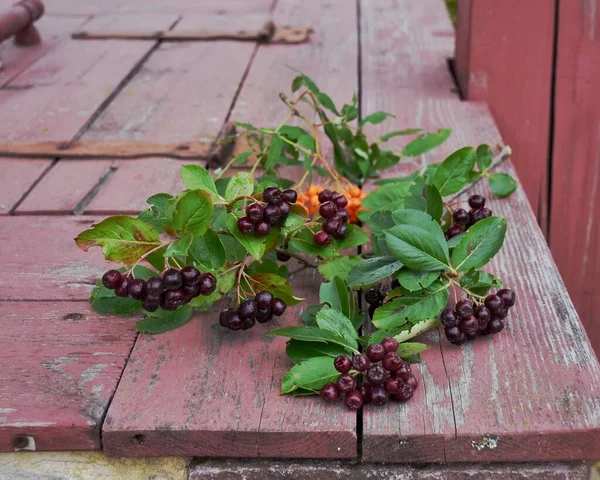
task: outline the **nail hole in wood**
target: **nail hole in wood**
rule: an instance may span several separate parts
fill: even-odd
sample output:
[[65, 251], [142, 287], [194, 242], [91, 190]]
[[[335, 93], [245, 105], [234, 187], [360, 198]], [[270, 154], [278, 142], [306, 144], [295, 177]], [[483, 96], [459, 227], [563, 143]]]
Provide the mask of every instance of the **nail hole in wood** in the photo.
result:
[[181, 144], [176, 147], [177, 150], [182, 151], [186, 151], [190, 149], [189, 145]]
[[67, 150], [72, 147], [71, 146], [69, 143], [66, 142], [60, 143], [56, 146], [57, 150]]
[[18, 435], [14, 437], [12, 442], [13, 448], [17, 449], [21, 449], [25, 448], [29, 445], [29, 441], [26, 435]]
[[143, 445], [145, 442], [145, 435], [141, 434], [134, 434], [132, 437], [134, 443], [138, 445]]
[[63, 317], [63, 319], [69, 321], [76, 320], [80, 320], [84, 318], [84, 315], [80, 313], [69, 313]]

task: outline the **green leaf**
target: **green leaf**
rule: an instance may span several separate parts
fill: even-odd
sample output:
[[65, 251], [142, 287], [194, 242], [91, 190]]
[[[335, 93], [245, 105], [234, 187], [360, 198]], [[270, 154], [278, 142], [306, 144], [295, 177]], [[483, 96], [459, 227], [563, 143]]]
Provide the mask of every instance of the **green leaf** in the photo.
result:
[[248, 274], [269, 273], [276, 274], [282, 277], [287, 277], [287, 266], [278, 264], [274, 259], [270, 258], [263, 258], [262, 262], [252, 262], [248, 267], [246, 271]]
[[166, 204], [173, 196], [166, 193], [159, 193], [148, 198], [147, 202], [152, 208], [142, 211], [137, 218], [139, 219], [155, 228], [159, 232], [163, 231], [163, 226], [167, 223], [167, 219], [165, 210]]
[[365, 260], [352, 269], [348, 277], [348, 283], [351, 288], [359, 288], [368, 286], [392, 275], [402, 267], [402, 264], [393, 257], [386, 256], [384, 257], [376, 257]]
[[428, 231], [437, 241], [440, 245], [445, 246], [446, 242], [443, 231], [439, 223], [435, 220], [427, 213], [423, 211], [412, 209], [399, 209], [392, 212], [392, 216], [397, 226], [388, 231], [392, 231], [401, 230], [400, 225], [409, 225], [421, 228]]
[[234, 159], [234, 163], [240, 165], [246, 163], [247, 159], [256, 153], [252, 150], [248, 150], [248, 151], [243, 152], [235, 157]]
[[342, 280], [347, 281], [348, 275], [354, 266], [355, 266], [363, 260], [358, 256], [341, 256], [327, 259], [319, 263], [318, 268], [319, 271], [324, 278], [330, 281], [336, 276], [341, 278]]
[[379, 139], [381, 142], [385, 142], [394, 137], [399, 136], [411, 135], [422, 131], [422, 129], [418, 128], [411, 128], [407, 129], [395, 131], [390, 132], [381, 136]]
[[425, 201], [422, 194], [423, 192], [424, 181], [422, 177], [416, 177], [410, 181], [402, 181], [386, 184], [374, 190], [370, 193], [362, 200], [361, 205], [365, 208], [374, 211], [389, 211], [391, 207], [396, 208], [414, 208], [424, 210], [426, 207]]
[[409, 357], [421, 353], [429, 348], [429, 346], [425, 344], [417, 342], [405, 342], [400, 344], [396, 352], [403, 358]]
[[232, 234], [246, 250], [255, 260], [260, 260], [266, 251], [266, 237], [256, 237], [252, 235], [246, 235], [241, 233], [237, 227], [237, 218], [232, 214], [228, 214], [226, 220], [227, 227]]
[[305, 342], [292, 339], [287, 344], [286, 349], [286, 353], [289, 359], [294, 363], [300, 363], [314, 357], [328, 356], [331, 358], [341, 355], [347, 355], [348, 353], [345, 348], [338, 345], [313, 342]]
[[320, 305], [310, 305], [302, 312], [301, 319], [304, 324], [310, 326], [316, 326], [316, 315], [320, 310], [324, 306], [319, 304]]
[[336, 277], [330, 282], [322, 283], [319, 290], [319, 300], [321, 304], [327, 304], [332, 308], [340, 311], [348, 317], [352, 317], [351, 306], [349, 295], [353, 295], [348, 290], [346, 283], [338, 277]]
[[393, 337], [401, 344], [406, 341], [419, 335], [433, 328], [440, 326], [440, 321], [436, 318], [431, 318], [426, 320], [419, 322], [413, 325], [408, 329], [404, 329], [398, 334]]
[[344, 250], [363, 245], [367, 244], [369, 240], [367, 233], [361, 228], [355, 225], [348, 225], [349, 230], [348, 235], [344, 239], [340, 241], [332, 240], [332, 243], [336, 243], [336, 250]]
[[147, 313], [147, 318], [136, 323], [136, 328], [138, 332], [156, 334], [161, 333], [179, 328], [190, 320], [192, 315], [192, 308], [188, 305], [184, 305], [173, 311], [167, 311], [160, 309], [152, 313]]
[[448, 249], [441, 245], [435, 235], [425, 229], [411, 225], [400, 225], [386, 232], [385, 236], [387, 247], [400, 262], [412, 269], [428, 271], [436, 271], [449, 269]]
[[[396, 224], [392, 216], [391, 212], [387, 211], [371, 212], [362, 209], [359, 213], [359, 218], [366, 224], [373, 235], [378, 236], [382, 235], [384, 231], [389, 229], [395, 226]], [[372, 213], [369, 216], [365, 215], [366, 212]]]
[[433, 178], [433, 183], [438, 189], [442, 196], [446, 196], [460, 191], [466, 184], [468, 180], [468, 174], [474, 167], [476, 156], [474, 149], [471, 147], [465, 147], [454, 152], [443, 161], [437, 169]]
[[403, 156], [418, 156], [442, 144], [450, 135], [452, 131], [448, 129], [441, 129], [434, 133], [427, 133], [423, 134], [405, 146], [402, 152]]
[[198, 263], [211, 268], [218, 268], [224, 265], [226, 258], [226, 254], [225, 249], [219, 235], [208, 229], [204, 235], [194, 240], [190, 247], [190, 253]]
[[332, 360], [330, 356], [324, 356], [322, 357], [314, 357], [293, 366], [285, 375], [282, 382], [281, 394], [285, 394], [290, 393], [298, 388], [312, 390], [319, 390], [326, 384], [335, 381], [340, 374], [335, 368]]
[[359, 123], [359, 127], [361, 128], [368, 123], [374, 124], [375, 125], [381, 123], [389, 117], [395, 117], [388, 113], [382, 111], [378, 111], [371, 114], [362, 119]]
[[476, 152], [476, 161], [480, 172], [486, 171], [490, 166], [492, 162], [493, 156], [492, 150], [490, 148], [488, 144], [482, 144], [477, 147]]
[[[402, 296], [398, 296], [394, 298], [375, 310], [375, 314], [373, 318], [373, 323], [377, 328], [388, 329], [397, 327], [407, 322], [414, 323], [430, 318], [436, 317], [445, 306], [448, 300], [448, 292], [449, 284], [439, 280], [426, 289], [416, 292], [410, 292], [406, 291], [402, 292]], [[393, 294], [397, 290], [402, 289], [396, 289], [390, 293]]]
[[160, 239], [155, 229], [141, 220], [125, 216], [114, 216], [106, 219], [78, 235], [75, 239], [76, 244], [85, 252], [92, 246], [101, 246], [105, 257], [109, 261], [132, 264], [149, 251], [161, 245]]
[[[197, 297], [193, 298], [189, 305], [195, 309], [202, 311], [206, 311], [210, 310], [211, 306], [217, 301], [221, 298], [221, 291], [223, 288], [223, 284], [222, 282], [213, 293], [208, 296], [201, 295]], [[217, 277], [217, 278], [219, 283], [219, 277]]]
[[316, 317], [317, 324], [319, 328], [331, 331], [338, 334], [351, 341], [357, 339], [358, 335], [352, 323], [349, 318], [339, 311], [328, 307], [323, 307], [319, 312]]
[[165, 257], [171, 257], [178, 256], [183, 257], [187, 256], [188, 252], [193, 240], [193, 235], [187, 234], [182, 236], [168, 246], [164, 254]]
[[356, 341], [353, 341], [333, 332], [316, 327], [289, 327], [276, 330], [270, 332], [271, 335], [288, 337], [296, 340], [313, 342], [328, 343], [333, 343], [342, 346], [355, 353], [358, 353], [358, 345]]
[[99, 282], [93, 290], [90, 296], [90, 300], [92, 308], [95, 312], [105, 315], [131, 315], [137, 312], [141, 309], [141, 302], [128, 297], [118, 297], [113, 290], [108, 289]]
[[439, 191], [435, 185], [425, 185], [423, 192], [423, 195], [425, 199], [427, 213], [435, 220], [439, 223], [442, 217], [443, 213], [443, 200], [441, 195]]
[[490, 217], [476, 223], [467, 230], [463, 237], [453, 250], [452, 261], [457, 271], [466, 271], [479, 268], [488, 263], [498, 252], [503, 244], [507, 226], [505, 218], [497, 217]]
[[321, 247], [315, 244], [314, 239], [314, 235], [308, 228], [304, 228], [295, 233], [289, 243], [289, 247], [291, 251], [311, 254], [320, 256], [324, 258], [338, 255], [338, 248], [337, 243], [333, 240], [327, 247]]
[[180, 170], [180, 174], [183, 184], [190, 190], [205, 190], [212, 193], [218, 197], [218, 192], [214, 180], [206, 168], [202, 166], [194, 164], [188, 164], [182, 166]]
[[411, 292], [421, 290], [430, 286], [439, 276], [439, 272], [433, 272], [419, 271], [403, 268], [396, 274], [396, 278], [402, 287]]
[[210, 196], [207, 192], [200, 190], [195, 190], [187, 193], [180, 198], [173, 216], [173, 226], [180, 231], [182, 235], [190, 235], [195, 238], [203, 235], [208, 229], [212, 220], [213, 210], [212, 202]]
[[282, 154], [283, 145], [283, 141], [279, 135], [275, 134], [271, 138], [266, 159], [264, 164], [264, 168], [268, 171], [274, 169], [278, 162]]
[[485, 296], [491, 288], [498, 288], [502, 286], [502, 282], [501, 280], [486, 272], [478, 270], [471, 270], [463, 275], [460, 281], [461, 288], [464, 288], [477, 295]]
[[488, 175], [489, 184], [490, 188], [495, 196], [502, 198], [508, 197], [515, 191], [517, 187], [517, 183], [513, 177], [508, 174], [502, 173], [494, 173]]
[[254, 180], [251, 174], [247, 172], [240, 172], [233, 176], [227, 185], [225, 193], [225, 199], [229, 202], [240, 196], [251, 196], [254, 190]]
[[278, 275], [271, 273], [258, 273], [249, 276], [250, 285], [255, 291], [266, 290], [272, 293], [274, 297], [280, 298], [289, 306], [294, 306], [303, 300], [302, 298], [294, 297], [292, 294], [292, 288], [288, 280]]

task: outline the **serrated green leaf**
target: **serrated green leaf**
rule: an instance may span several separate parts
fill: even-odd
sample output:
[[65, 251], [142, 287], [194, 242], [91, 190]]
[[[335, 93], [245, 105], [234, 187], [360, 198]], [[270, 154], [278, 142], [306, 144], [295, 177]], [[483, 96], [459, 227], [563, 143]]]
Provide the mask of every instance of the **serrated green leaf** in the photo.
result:
[[340, 335], [349, 340], [355, 340], [359, 337], [350, 319], [341, 312], [326, 306], [322, 308], [316, 316], [317, 324], [319, 328], [331, 331]]
[[170, 257], [179, 256], [183, 257], [187, 256], [188, 252], [193, 240], [193, 235], [187, 234], [182, 236], [175, 241], [169, 244], [164, 254], [165, 257]]
[[288, 280], [276, 274], [270, 273], [257, 273], [249, 276], [249, 280], [250, 285], [254, 291], [266, 290], [272, 293], [273, 296], [281, 299], [289, 306], [294, 306], [303, 300], [302, 298], [294, 297], [292, 293], [292, 288]]
[[173, 196], [166, 193], [159, 193], [148, 198], [147, 203], [152, 207], [139, 213], [138, 219], [139, 219], [155, 228], [159, 232], [163, 231], [163, 227], [167, 221], [165, 210], [166, 204]]
[[302, 312], [301, 319], [304, 324], [308, 326], [316, 326], [316, 315], [320, 310], [324, 306], [319, 304], [320, 305], [310, 305]]
[[435, 185], [425, 185], [423, 192], [426, 204], [426, 210], [429, 215], [435, 220], [439, 223], [441, 219], [443, 214], [443, 210], [444, 206], [442, 197], [439, 191]]
[[228, 229], [238, 241], [255, 260], [260, 260], [265, 253], [267, 245], [266, 237], [256, 237], [253, 235], [246, 235], [240, 232], [237, 226], [237, 218], [232, 214], [227, 214], [226, 222]]
[[194, 240], [190, 247], [190, 253], [197, 262], [208, 267], [217, 268], [223, 266], [226, 260], [226, 254], [225, 249], [219, 235], [208, 229], [204, 235]]
[[454, 152], [443, 161], [437, 169], [433, 178], [433, 183], [438, 189], [442, 196], [446, 196], [460, 191], [466, 184], [468, 180], [468, 174], [473, 169], [476, 158], [475, 150], [471, 147], [465, 147]]
[[476, 161], [480, 172], [486, 171], [490, 166], [492, 162], [493, 157], [493, 153], [488, 144], [482, 144], [477, 147], [476, 152]]
[[517, 187], [517, 183], [513, 177], [508, 174], [502, 173], [493, 173], [488, 176], [489, 185], [491, 190], [494, 195], [500, 198], [504, 198], [509, 196], [515, 191]]
[[327, 247], [321, 247], [315, 244], [314, 239], [314, 234], [307, 228], [303, 228], [295, 233], [289, 243], [289, 247], [291, 251], [311, 254], [320, 256], [324, 258], [331, 257], [338, 255], [339, 250], [336, 242], [332, 241]]
[[240, 172], [231, 178], [227, 185], [225, 192], [225, 199], [229, 202], [241, 196], [251, 196], [254, 190], [254, 180], [251, 174], [247, 172]]
[[407, 129], [395, 131], [390, 132], [381, 136], [379, 139], [381, 142], [385, 142], [392, 138], [397, 136], [401, 136], [410, 135], [418, 133], [422, 131], [422, 129], [418, 128], [411, 128]]
[[359, 123], [359, 127], [361, 128], [368, 123], [374, 124], [375, 125], [381, 123], [385, 120], [390, 117], [395, 117], [388, 113], [381, 111], [377, 111], [363, 118]]
[[460, 281], [461, 287], [468, 290], [476, 295], [485, 296], [491, 288], [500, 288], [502, 285], [502, 281], [491, 274], [478, 270], [471, 270], [463, 275]]
[[410, 181], [402, 181], [386, 184], [374, 190], [370, 193], [362, 200], [361, 205], [365, 208], [374, 211], [388, 211], [392, 208], [412, 208], [422, 210], [426, 210], [426, 204], [423, 195], [424, 179], [421, 177], [415, 177]]
[[268, 171], [274, 169], [278, 162], [282, 154], [283, 145], [283, 141], [279, 135], [275, 134], [271, 138], [265, 162], [263, 167]]
[[448, 129], [441, 129], [434, 133], [427, 133], [423, 134], [405, 146], [402, 152], [403, 156], [418, 156], [440, 145], [451, 135], [452, 131]]
[[498, 252], [503, 244], [507, 226], [505, 218], [495, 217], [490, 217], [476, 223], [467, 230], [453, 251], [452, 261], [457, 271], [464, 271], [480, 268], [489, 262]]
[[326, 384], [334, 381], [339, 377], [339, 373], [335, 368], [332, 360], [330, 356], [314, 357], [297, 364], [292, 367], [285, 375], [282, 382], [281, 393], [284, 394], [290, 393], [299, 388], [310, 390], [319, 390]]
[[93, 289], [89, 299], [93, 310], [98, 313], [105, 315], [131, 315], [141, 310], [141, 302], [129, 297], [122, 297], [116, 296], [114, 290], [106, 289], [99, 281], [95, 288]]
[[367, 233], [361, 228], [355, 225], [348, 225], [348, 235], [342, 240], [332, 240], [332, 243], [336, 243], [336, 248], [341, 251], [355, 247], [361, 246], [367, 244], [369, 240]]
[[338, 277], [334, 277], [331, 282], [322, 283], [319, 289], [319, 302], [322, 304], [327, 304], [332, 308], [340, 311], [349, 317], [352, 317], [350, 295], [352, 295], [348, 290], [346, 283]]
[[318, 270], [324, 278], [330, 281], [337, 276], [346, 282], [348, 278], [348, 275], [352, 268], [361, 262], [363, 260], [358, 256], [341, 256], [324, 260], [318, 264]]
[[182, 166], [180, 170], [180, 174], [183, 184], [190, 190], [205, 190], [212, 193], [218, 197], [218, 192], [214, 180], [208, 171], [203, 166], [194, 164], [188, 164]]
[[101, 246], [106, 259], [115, 262], [122, 262], [126, 264], [132, 264], [149, 251], [161, 245], [160, 239], [155, 229], [141, 220], [125, 216], [114, 216], [106, 219], [78, 235], [75, 239], [76, 244], [85, 252], [92, 246]]
[[379, 281], [392, 275], [402, 267], [402, 263], [393, 257], [386, 256], [384, 257], [376, 257], [364, 260], [352, 269], [348, 277], [348, 283], [351, 288], [359, 288], [369, 286]]
[[[370, 211], [363, 210], [359, 212], [359, 217], [368, 227], [370, 231], [373, 235], [378, 236], [382, 235], [384, 231], [390, 229], [396, 224], [392, 217], [391, 212], [387, 211], [370, 212]], [[369, 215], [365, 215], [368, 211]]]
[[317, 327], [289, 327], [276, 330], [270, 332], [271, 335], [288, 337], [295, 340], [336, 344], [345, 347], [351, 352], [358, 353], [358, 344], [340, 335], [330, 331], [321, 329]]
[[429, 346], [425, 344], [417, 342], [405, 342], [400, 344], [396, 352], [403, 358], [411, 357], [411, 356], [420, 354], [429, 348]]
[[213, 209], [211, 197], [207, 192], [200, 190], [194, 190], [188, 192], [179, 199], [173, 217], [173, 224], [174, 228], [181, 232], [182, 235], [189, 235], [195, 238], [203, 235], [208, 229], [212, 221]]
[[398, 260], [411, 269], [429, 271], [436, 271], [445, 270], [450, 268], [447, 247], [441, 246], [436, 236], [429, 231], [423, 228], [411, 225], [400, 225], [386, 232], [385, 236], [387, 247]]
[[161, 333], [179, 328], [190, 320], [192, 315], [192, 308], [188, 305], [184, 305], [173, 311], [167, 311], [160, 309], [155, 312], [147, 313], [147, 318], [136, 323], [136, 329], [140, 332], [145, 333], [156, 334]]
[[402, 287], [411, 292], [421, 290], [430, 286], [435, 280], [439, 278], [439, 272], [434, 272], [418, 271], [406, 268], [402, 268], [396, 275], [396, 278]]
[[430, 318], [417, 323], [413, 325], [408, 328], [404, 329], [398, 334], [393, 337], [401, 344], [406, 341], [419, 335], [433, 328], [440, 326], [440, 321], [436, 318]]
[[320, 357], [327, 356], [331, 358], [341, 355], [347, 355], [348, 353], [346, 349], [338, 345], [313, 342], [305, 342], [291, 339], [287, 344], [286, 349], [286, 353], [289, 359], [295, 364], [300, 363], [314, 357]]

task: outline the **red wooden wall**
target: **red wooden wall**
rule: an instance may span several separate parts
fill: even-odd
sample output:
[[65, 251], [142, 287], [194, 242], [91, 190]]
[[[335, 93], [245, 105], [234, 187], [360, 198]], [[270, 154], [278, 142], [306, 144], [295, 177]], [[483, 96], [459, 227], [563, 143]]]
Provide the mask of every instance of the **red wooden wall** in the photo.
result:
[[458, 0], [455, 74], [463, 96], [470, 100], [482, 100], [488, 103], [503, 136], [513, 149], [513, 159], [525, 189], [571, 296], [577, 308], [597, 355], [600, 354], [600, 325], [595, 320], [595, 313], [600, 307], [600, 246], [598, 178], [600, 174], [600, 0]]

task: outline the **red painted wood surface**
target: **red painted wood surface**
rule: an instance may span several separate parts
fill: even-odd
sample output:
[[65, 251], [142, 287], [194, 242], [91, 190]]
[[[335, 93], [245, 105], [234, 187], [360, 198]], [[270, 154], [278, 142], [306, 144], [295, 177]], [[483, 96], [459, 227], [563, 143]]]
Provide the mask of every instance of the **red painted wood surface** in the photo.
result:
[[596, 0], [587, 0], [576, 2], [560, 2], [556, 80], [554, 144], [550, 233], [550, 245], [558, 266], [596, 352], [600, 353], [600, 329], [597, 322], [597, 312], [600, 307], [600, 291], [597, 280], [600, 269], [600, 256], [598, 245], [600, 238], [600, 223], [597, 218], [600, 212], [600, 102], [598, 95], [600, 88], [600, 3]]
[[[356, 414], [336, 405], [326, 404], [317, 398], [297, 399], [279, 394], [282, 377], [291, 365], [285, 354], [285, 339], [264, 336], [269, 327], [260, 325], [240, 335], [223, 329], [216, 322], [219, 306], [199, 315], [182, 329], [159, 336], [140, 335], [108, 414], [103, 431], [104, 450], [111, 455], [144, 455], [177, 454], [208, 456], [301, 458], [351, 458], [356, 456]], [[234, 109], [232, 118], [271, 126], [286, 116], [286, 110], [273, 92], [287, 91], [294, 74], [282, 65], [293, 54], [294, 67], [307, 71], [322, 88], [350, 98], [357, 78], [356, 62], [357, 48], [355, 9], [341, 10], [342, 1], [331, 3], [320, 2], [308, 10], [301, 1], [279, 2], [274, 21], [311, 25], [317, 30], [310, 44], [291, 47], [276, 46], [260, 47]], [[295, 289], [310, 305], [318, 296], [318, 277], [308, 274], [292, 280]], [[279, 325], [297, 325], [300, 321], [300, 306], [287, 310]], [[330, 28], [335, 18], [336, 28]], [[313, 62], [317, 55], [322, 61]]]
[[[0, 451], [13, 451], [17, 448], [29, 450], [87, 450], [100, 448], [100, 428], [106, 409], [115, 389], [135, 338], [134, 323], [131, 318], [104, 317], [94, 313], [86, 302], [14, 302], [0, 301], [0, 324], [2, 332], [0, 343]], [[33, 280], [31, 289], [37, 287]]]
[[455, 60], [455, 71], [462, 92], [468, 100], [488, 102], [492, 114], [506, 143], [512, 147], [513, 159], [525, 190], [544, 232], [547, 232], [548, 192], [549, 169], [550, 106], [552, 74], [555, 0], [504, 0], [500, 2], [492, 0], [458, 0], [457, 38]]
[[[518, 293], [519, 301], [504, 333], [492, 338], [482, 338], [462, 348], [452, 346], [435, 331], [427, 336], [432, 348], [423, 354], [423, 362], [419, 365], [422, 381], [415, 397], [405, 405], [392, 404], [382, 409], [365, 409], [363, 416], [363, 460], [392, 462], [473, 462], [566, 460], [597, 457], [600, 453], [600, 422], [597, 384], [600, 380], [600, 369], [551, 257], [522, 188], [508, 200], [494, 200], [484, 183], [473, 189], [490, 199], [490, 209], [509, 220], [509, 230], [503, 251], [488, 268]], [[400, 126], [423, 126], [430, 130], [446, 126], [455, 130], [454, 146], [502, 143], [501, 138], [487, 108], [447, 97], [447, 88], [442, 77], [430, 85], [440, 84], [439, 95], [415, 90], [398, 98]], [[427, 32], [421, 31], [419, 45], [400, 41], [382, 53], [376, 38], [385, 37], [385, 31], [396, 26], [394, 11], [404, 9], [408, 2], [399, 2], [376, 14], [362, 8], [361, 32], [366, 32], [363, 46], [363, 116], [372, 110], [364, 107], [384, 103], [399, 81], [394, 75], [382, 76], [377, 74], [385, 69], [386, 62], [402, 54], [404, 48], [410, 51], [415, 80], [424, 71], [431, 71], [436, 60], [434, 53], [438, 49]], [[442, 160], [446, 151], [436, 149], [428, 156], [431, 161]], [[428, 12], [441, 2], [426, 2]], [[502, 168], [514, 175], [512, 165], [506, 164]], [[417, 35], [408, 26], [406, 37]]]

